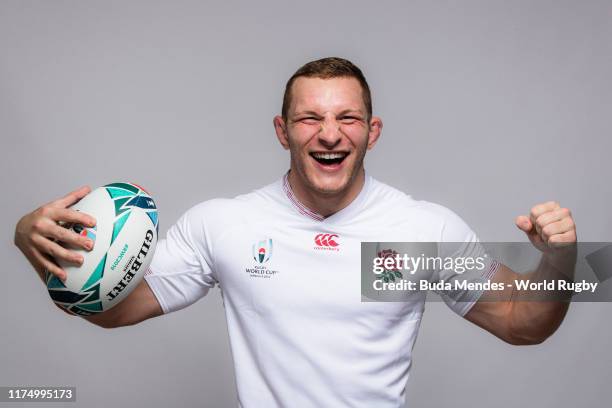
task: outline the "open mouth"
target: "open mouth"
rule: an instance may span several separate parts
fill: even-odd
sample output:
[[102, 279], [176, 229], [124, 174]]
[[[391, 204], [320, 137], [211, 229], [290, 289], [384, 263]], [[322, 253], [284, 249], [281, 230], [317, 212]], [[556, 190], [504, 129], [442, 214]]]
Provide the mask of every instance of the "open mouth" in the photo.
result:
[[322, 165], [326, 166], [330, 166], [337, 165], [341, 164], [346, 157], [350, 154], [346, 152], [313, 152], [309, 154], [316, 160], [316, 161]]

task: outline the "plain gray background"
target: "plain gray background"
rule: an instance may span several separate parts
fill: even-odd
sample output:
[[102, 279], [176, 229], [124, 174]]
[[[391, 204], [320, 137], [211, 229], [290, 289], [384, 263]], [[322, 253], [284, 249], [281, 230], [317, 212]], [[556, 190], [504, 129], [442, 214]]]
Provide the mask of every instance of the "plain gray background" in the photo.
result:
[[[309, 60], [332, 55], [351, 59], [363, 69], [373, 90], [374, 110], [385, 122], [380, 144], [365, 159], [370, 174], [420, 199], [438, 202], [458, 212], [485, 241], [524, 241], [513, 220], [536, 203], [553, 198], [573, 210], [581, 241], [612, 241], [610, 138], [612, 119], [612, 3], [608, 1], [310, 1], [306, 2], [88, 1], [0, 1], [0, 6], [0, 166], [3, 202], [1, 251], [3, 280], [0, 313], [0, 385], [76, 385], [78, 407], [133, 406], [232, 407], [237, 401], [224, 316], [218, 290], [188, 309], [129, 328], [104, 330], [62, 313], [52, 305], [43, 286], [12, 243], [14, 224], [22, 214], [85, 183], [94, 187], [114, 181], [135, 181], [151, 191], [160, 209], [162, 235], [184, 210], [203, 200], [246, 192], [277, 179], [288, 168], [288, 156], [275, 139], [271, 118], [279, 112], [284, 83], [297, 68]], [[541, 346], [511, 347], [453, 314], [442, 304], [429, 303], [416, 345], [407, 399], [415, 407], [604, 407], [612, 401], [610, 304], [574, 304], [558, 332]]]

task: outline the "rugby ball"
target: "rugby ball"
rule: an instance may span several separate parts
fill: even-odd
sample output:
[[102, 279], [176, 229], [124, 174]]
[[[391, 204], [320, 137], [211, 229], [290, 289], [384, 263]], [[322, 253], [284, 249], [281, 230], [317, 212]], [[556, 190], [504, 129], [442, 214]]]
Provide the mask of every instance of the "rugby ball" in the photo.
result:
[[93, 251], [71, 249], [83, 256], [84, 261], [81, 267], [57, 261], [67, 274], [67, 278], [64, 282], [48, 272], [46, 276], [47, 288], [52, 299], [56, 304], [72, 313], [80, 315], [91, 315], [108, 310], [123, 300], [140, 282], [152, 259], [158, 236], [158, 213], [153, 199], [144, 189], [134, 183], [112, 183], [94, 190], [70, 208], [94, 216], [97, 222], [94, 228], [87, 228], [79, 224], [64, 224], [63, 226], [89, 238], [94, 241]]

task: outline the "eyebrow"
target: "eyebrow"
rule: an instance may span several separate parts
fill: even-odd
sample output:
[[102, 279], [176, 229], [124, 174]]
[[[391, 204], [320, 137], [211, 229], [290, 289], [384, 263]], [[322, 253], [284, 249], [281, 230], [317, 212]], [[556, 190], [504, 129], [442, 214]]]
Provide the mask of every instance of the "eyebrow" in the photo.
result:
[[[318, 112], [307, 110], [309, 111], [303, 111], [297, 112], [292, 116], [309, 115], [320, 117], [321, 116]], [[345, 109], [339, 113], [339, 116], [350, 113], [355, 113], [363, 115], [365, 114], [360, 110], [358, 109]]]
[[300, 111], [302, 112], [297, 112], [292, 116], [308, 115], [320, 117], [321, 115], [318, 113], [314, 111]]
[[357, 113], [362, 115], [364, 114], [361, 110], [357, 109], [347, 109], [345, 110], [340, 112], [340, 115], [343, 115], [349, 113]]

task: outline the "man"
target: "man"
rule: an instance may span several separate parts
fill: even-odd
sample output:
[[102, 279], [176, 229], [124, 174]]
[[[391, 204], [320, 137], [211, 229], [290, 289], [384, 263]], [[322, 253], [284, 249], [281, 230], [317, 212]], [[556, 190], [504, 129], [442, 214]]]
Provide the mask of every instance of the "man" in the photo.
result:
[[[287, 82], [281, 115], [273, 119], [279, 143], [291, 153], [290, 171], [279, 181], [254, 192], [231, 199], [212, 199], [187, 211], [160, 242], [145, 280], [121, 303], [109, 311], [87, 318], [90, 322], [108, 328], [129, 325], [189, 306], [218, 283], [222, 290], [241, 407], [402, 407], [404, 392], [411, 362], [411, 353], [422, 316], [424, 299], [398, 303], [360, 302], [360, 242], [365, 241], [420, 241], [479, 242], [473, 232], [458, 216], [442, 206], [414, 199], [365, 175], [363, 162], [366, 151], [374, 147], [384, 127], [380, 118], [372, 115], [371, 93], [362, 72], [349, 61], [338, 58], [327, 58], [305, 64]], [[565, 315], [567, 304], [556, 302], [482, 302], [476, 292], [459, 301], [448, 295], [442, 297], [455, 312], [511, 344], [536, 344], [554, 333]], [[67, 208], [89, 192], [84, 187], [23, 217], [16, 226], [15, 242], [41, 276], [45, 268], [62, 279], [66, 275], [50, 257], [79, 264], [79, 256], [57, 244], [54, 240], [90, 249], [92, 243], [56, 224], [61, 221], [94, 225], [95, 219]], [[532, 208], [530, 215], [517, 217], [516, 224], [543, 253], [539, 269], [543, 273], [558, 269], [562, 260], [552, 248], [556, 244], [576, 242], [575, 226], [568, 210], [551, 201]], [[510, 282], [518, 276], [505, 266], [490, 261], [472, 279]]]

